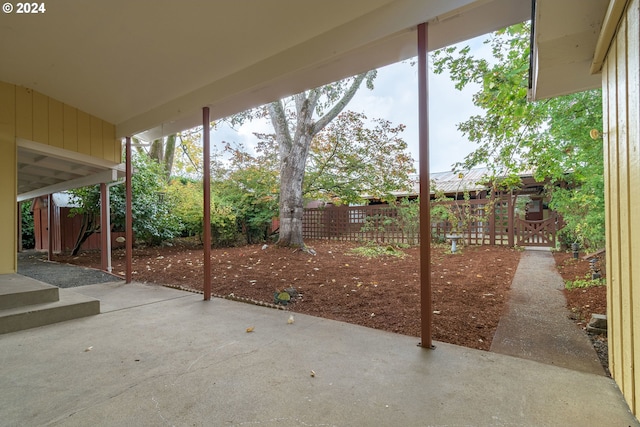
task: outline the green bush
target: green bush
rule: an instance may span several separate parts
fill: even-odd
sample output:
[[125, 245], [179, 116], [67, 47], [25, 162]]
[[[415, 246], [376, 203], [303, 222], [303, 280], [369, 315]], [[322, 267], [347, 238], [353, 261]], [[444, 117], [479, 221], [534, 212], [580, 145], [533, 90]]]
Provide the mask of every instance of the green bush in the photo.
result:
[[22, 233], [21, 237], [22, 241], [22, 249], [31, 249], [35, 248], [35, 243], [34, 222], [33, 215], [31, 211], [31, 202], [22, 202], [21, 205], [21, 217]]

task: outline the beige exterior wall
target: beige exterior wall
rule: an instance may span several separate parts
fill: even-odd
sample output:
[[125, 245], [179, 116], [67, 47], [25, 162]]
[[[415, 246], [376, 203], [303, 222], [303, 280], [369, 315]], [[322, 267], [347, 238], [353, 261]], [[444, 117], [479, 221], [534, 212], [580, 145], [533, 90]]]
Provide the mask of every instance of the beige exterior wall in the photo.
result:
[[30, 89], [0, 82], [0, 184], [0, 237], [3, 243], [0, 247], [0, 274], [15, 273], [17, 269], [16, 253], [18, 240], [17, 233], [17, 138], [28, 140], [61, 148], [117, 163], [121, 163], [121, 143], [115, 137], [115, 126], [72, 107]]
[[609, 50], [602, 70], [603, 78], [604, 136], [607, 248], [609, 360], [611, 373], [624, 395], [633, 413], [637, 416], [640, 412], [640, 369], [635, 369], [636, 365], [640, 366], [640, 90], [640, 39], [640, 0], [630, 0]]

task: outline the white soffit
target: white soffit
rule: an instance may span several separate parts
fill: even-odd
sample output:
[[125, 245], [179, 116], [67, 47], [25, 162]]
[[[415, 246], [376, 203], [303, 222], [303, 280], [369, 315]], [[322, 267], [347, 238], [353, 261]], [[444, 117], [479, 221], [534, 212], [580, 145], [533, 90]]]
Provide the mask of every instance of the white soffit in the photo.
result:
[[601, 87], [601, 74], [591, 74], [591, 68], [603, 22], [610, 0], [537, 0], [535, 8], [535, 25], [532, 73], [532, 99], [543, 99]]
[[18, 174], [18, 201], [22, 201], [52, 193], [116, 180], [124, 175], [122, 166], [114, 163], [105, 161], [94, 157], [26, 140], [18, 139], [18, 160], [17, 164]]
[[5, 13], [0, 22], [0, 80], [33, 89], [116, 125], [117, 138], [152, 129], [147, 140], [201, 124], [201, 107], [210, 106], [213, 120], [290, 94], [414, 56], [416, 52], [416, 24], [429, 21], [430, 50], [498, 29], [530, 18], [530, 0], [325, 0], [321, 1], [273, 0], [250, 1], [230, 0], [198, 1], [117, 0], [99, 1], [58, 0], [46, 3], [46, 13], [29, 16]]

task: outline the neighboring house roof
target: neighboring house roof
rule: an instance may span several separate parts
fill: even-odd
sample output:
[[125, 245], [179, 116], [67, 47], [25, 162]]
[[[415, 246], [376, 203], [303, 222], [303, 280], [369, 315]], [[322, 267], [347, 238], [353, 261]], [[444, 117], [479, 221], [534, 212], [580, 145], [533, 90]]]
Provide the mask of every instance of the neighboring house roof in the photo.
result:
[[[488, 186], [480, 184], [490, 175], [488, 168], [476, 168], [462, 172], [454, 172], [450, 171], [430, 173], [430, 181], [435, 183], [436, 189], [445, 193], [449, 194], [467, 191], [471, 192], [484, 190]], [[404, 197], [417, 196], [420, 191], [419, 177], [416, 175], [411, 177], [413, 181], [411, 192], [403, 191], [391, 192], [395, 197]], [[364, 196], [364, 198], [373, 198], [369, 196]], [[434, 195], [434, 190], [430, 192]]]
[[[434, 183], [437, 190], [447, 194], [467, 191], [471, 192], [476, 191], [481, 191], [487, 188], [486, 182], [490, 174], [489, 170], [486, 168], [477, 168], [462, 172], [454, 172], [450, 171], [446, 172], [440, 172], [431, 174], [430, 179]], [[434, 191], [431, 192], [433, 195]]]
[[[487, 182], [492, 174], [489, 168], [482, 167], [468, 170], [455, 172], [451, 171], [430, 173], [430, 182], [435, 183], [435, 188], [447, 195], [450, 195], [467, 191], [471, 193], [489, 189]], [[390, 192], [397, 198], [417, 196], [420, 192], [419, 176], [415, 174], [412, 178], [412, 191], [400, 191]], [[528, 178], [532, 177], [532, 171], [527, 171], [518, 175], [522, 178]], [[374, 199], [371, 195], [366, 195], [362, 198], [369, 199]], [[435, 194], [432, 188], [431, 194]]]

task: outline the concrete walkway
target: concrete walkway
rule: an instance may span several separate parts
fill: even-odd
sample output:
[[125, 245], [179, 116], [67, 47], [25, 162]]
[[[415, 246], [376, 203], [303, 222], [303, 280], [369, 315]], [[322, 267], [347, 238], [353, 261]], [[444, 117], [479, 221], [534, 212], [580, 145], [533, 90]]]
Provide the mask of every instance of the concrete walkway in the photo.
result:
[[0, 336], [0, 423], [4, 426], [88, 426], [164, 426], [446, 426], [639, 426], [611, 378], [514, 357], [441, 343], [432, 351], [415, 346], [419, 339], [309, 316], [295, 314], [295, 323], [288, 324], [288, 312], [224, 300], [202, 301], [202, 295], [144, 285], [95, 284], [73, 290], [101, 298], [103, 314]]
[[584, 332], [570, 319], [563, 293], [564, 283], [556, 268], [554, 259], [549, 250], [545, 249], [527, 249], [522, 255], [512, 283], [506, 314], [500, 320], [490, 351], [593, 374], [604, 375], [604, 370], [590, 341]]

